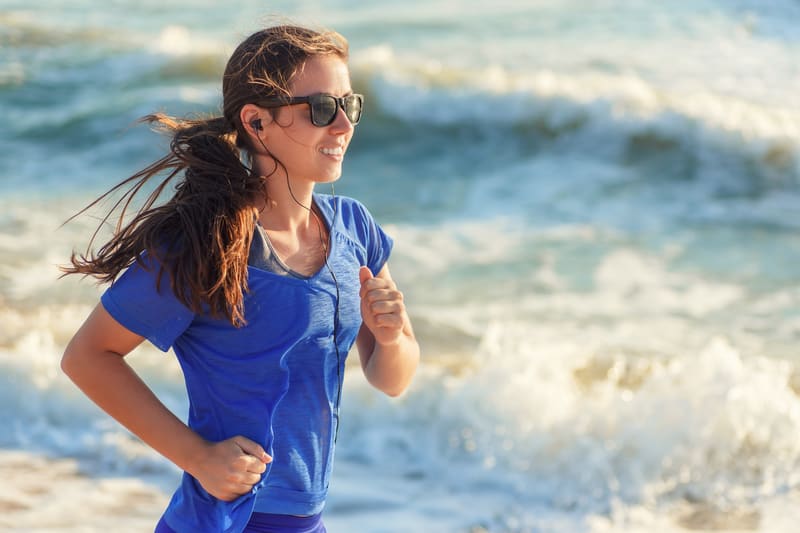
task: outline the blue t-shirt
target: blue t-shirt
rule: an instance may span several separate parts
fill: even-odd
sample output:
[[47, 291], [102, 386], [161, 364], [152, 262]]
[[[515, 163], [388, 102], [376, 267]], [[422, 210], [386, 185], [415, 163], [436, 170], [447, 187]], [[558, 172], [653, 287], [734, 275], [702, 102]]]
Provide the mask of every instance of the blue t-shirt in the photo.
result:
[[314, 194], [314, 199], [330, 231], [329, 266], [334, 272], [339, 292], [339, 322], [335, 337], [339, 355], [334, 346], [334, 319], [336, 308], [336, 285], [326, 265], [307, 280], [248, 267], [249, 293], [245, 294], [244, 315], [248, 325], [236, 329], [227, 320], [194, 313], [174, 298], [166, 272], [157, 288], [158, 269], [154, 259], [143, 258], [150, 270], [134, 263], [102, 296], [101, 301], [106, 310], [124, 327], [143, 336], [164, 352], [172, 346], [184, 373], [189, 402], [188, 425], [205, 439], [217, 442], [240, 434], [260, 444], [273, 458], [260, 482], [249, 493], [227, 503], [211, 496], [186, 472], [163, 517], [175, 531], [242, 532], [253, 511], [309, 516], [323, 510], [332, 464], [337, 418], [335, 411], [345, 360], [361, 326], [358, 269], [365, 264], [376, 275], [387, 261], [393, 242], [380, 228], [363, 205], [353, 199]]

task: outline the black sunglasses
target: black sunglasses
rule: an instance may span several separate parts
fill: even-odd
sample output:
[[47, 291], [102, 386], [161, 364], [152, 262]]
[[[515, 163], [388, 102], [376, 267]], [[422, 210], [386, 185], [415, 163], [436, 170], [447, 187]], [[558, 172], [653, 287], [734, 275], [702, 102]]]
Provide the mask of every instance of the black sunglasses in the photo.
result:
[[310, 96], [278, 98], [254, 102], [261, 107], [272, 108], [304, 103], [308, 103], [310, 107], [312, 124], [319, 127], [329, 126], [335, 119], [339, 107], [341, 107], [351, 124], [356, 125], [360, 120], [362, 112], [363, 94], [352, 94], [342, 97], [338, 97], [328, 94], [315, 94]]

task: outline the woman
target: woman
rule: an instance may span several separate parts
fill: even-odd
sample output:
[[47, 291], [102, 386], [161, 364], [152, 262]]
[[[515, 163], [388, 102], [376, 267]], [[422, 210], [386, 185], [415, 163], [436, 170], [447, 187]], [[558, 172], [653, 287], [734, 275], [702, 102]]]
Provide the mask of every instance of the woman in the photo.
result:
[[[347, 64], [348, 44], [340, 34], [279, 25], [248, 37], [231, 56], [223, 77], [223, 117], [183, 122], [158, 114], [146, 118], [172, 132], [171, 153], [111, 190], [130, 187], [120, 201], [126, 208], [135, 194], [155, 174], [167, 174], [129, 224], [123, 225], [124, 208], [113, 238], [95, 254], [73, 256], [65, 272], [87, 274], [113, 282], [65, 350], [61, 368], [91, 399], [141, 439], [186, 472], [156, 530], [162, 532], [325, 531], [321, 520], [336, 439], [345, 357], [355, 342], [368, 382], [391, 396], [399, 394], [409, 385], [420, 354], [403, 301], [386, 264], [392, 243], [361, 204], [351, 199], [314, 193], [316, 183], [332, 183], [340, 177], [342, 160], [361, 114], [362, 97], [352, 92]], [[190, 403], [188, 425], [172, 415], [124, 361], [124, 356], [146, 339], [164, 351], [172, 347], [183, 369]], [[175, 195], [161, 205], [155, 201], [170, 180], [178, 178]]]

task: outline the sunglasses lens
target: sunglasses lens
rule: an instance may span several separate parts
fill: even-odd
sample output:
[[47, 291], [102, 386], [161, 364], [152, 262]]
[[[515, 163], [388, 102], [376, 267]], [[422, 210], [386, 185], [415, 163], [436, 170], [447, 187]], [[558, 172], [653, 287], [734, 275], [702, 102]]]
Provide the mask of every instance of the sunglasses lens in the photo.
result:
[[338, 105], [336, 100], [333, 97], [325, 95], [319, 95], [311, 101], [311, 105], [312, 123], [318, 126], [327, 126], [333, 121], [337, 112]]
[[[334, 121], [339, 107], [338, 101], [335, 97], [328, 95], [314, 95], [309, 101], [311, 108], [311, 119], [313, 124], [320, 127], [328, 126]], [[362, 99], [360, 95], [350, 95], [342, 98], [343, 107], [345, 114], [350, 122], [355, 125], [359, 122], [361, 116], [362, 104]]]
[[349, 121], [353, 124], [358, 124], [362, 111], [362, 99], [360, 95], [353, 94], [344, 98], [344, 111]]

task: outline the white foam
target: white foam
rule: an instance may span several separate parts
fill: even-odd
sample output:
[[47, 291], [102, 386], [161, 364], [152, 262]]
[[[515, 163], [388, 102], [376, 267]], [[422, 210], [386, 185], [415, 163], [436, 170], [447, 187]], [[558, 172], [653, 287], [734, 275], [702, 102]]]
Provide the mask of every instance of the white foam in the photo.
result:
[[154, 48], [160, 52], [178, 55], [182, 55], [190, 53], [194, 50], [194, 45], [188, 28], [184, 26], [172, 25], [168, 25], [161, 29], [157, 39], [153, 43]]
[[[508, 126], [526, 122], [539, 123], [556, 132], [571, 132], [575, 127], [595, 129], [600, 143], [607, 143], [611, 127], [619, 135], [652, 134], [686, 144], [701, 143], [697, 151], [722, 147], [747, 154], [772, 170], [776, 180], [786, 173], [800, 175], [800, 102], [797, 98], [798, 80], [783, 78], [767, 85], [751, 71], [738, 71], [741, 54], [755, 54], [752, 62], [774, 64], [776, 57], [791, 69], [790, 50], [766, 45], [754, 52], [737, 43], [730, 55], [714, 65], [724, 79], [726, 68], [735, 69], [729, 74], [733, 82], [720, 86], [708, 82], [708, 64], [692, 63], [691, 67], [681, 67], [666, 59], [674, 49], [691, 50], [699, 44], [659, 41], [657, 50], [649, 52], [647, 44], [633, 47], [642, 57], [639, 65], [619, 65], [618, 72], [603, 72], [585, 68], [572, 70], [540, 64], [506, 66], [501, 64], [444, 66], [416, 55], [398, 55], [391, 46], [382, 45], [354, 55], [354, 70], [370, 78], [383, 112], [416, 123], [442, 125], [470, 123]], [[610, 54], [619, 60], [630, 55], [628, 48], [619, 55]], [[663, 62], [653, 62], [653, 55], [666, 58]]]
[[620, 353], [601, 357], [602, 339], [580, 337], [577, 331], [495, 323], [487, 332], [473, 360], [474, 367], [460, 376], [446, 376], [432, 368], [425, 369], [400, 406], [372, 398], [374, 394], [357, 386], [361, 379], [350, 378], [357, 398], [348, 395], [345, 456], [381, 465], [400, 476], [422, 471], [425, 478], [448, 488], [453, 496], [478, 489], [499, 491], [524, 520], [525, 510], [543, 506], [597, 517], [597, 531], [625, 531], [632, 518], [644, 525], [673, 521], [684, 512], [684, 497], [701, 504], [690, 510], [758, 509], [762, 500], [788, 507], [786, 492], [799, 489], [800, 477], [795, 473], [800, 462], [800, 445], [794, 437], [800, 423], [800, 400], [787, 384], [794, 367], [788, 363], [739, 353], [725, 338], [710, 339], [700, 351], [667, 358], [638, 358]]

